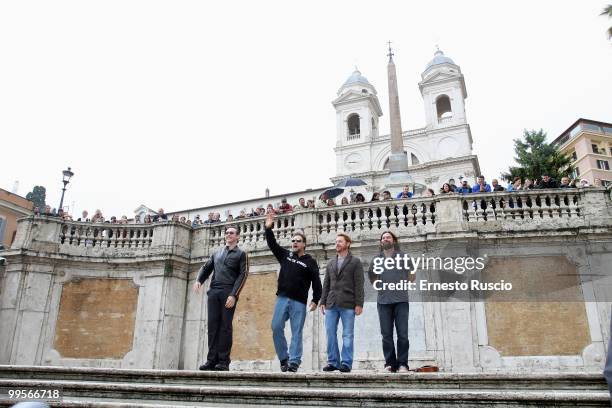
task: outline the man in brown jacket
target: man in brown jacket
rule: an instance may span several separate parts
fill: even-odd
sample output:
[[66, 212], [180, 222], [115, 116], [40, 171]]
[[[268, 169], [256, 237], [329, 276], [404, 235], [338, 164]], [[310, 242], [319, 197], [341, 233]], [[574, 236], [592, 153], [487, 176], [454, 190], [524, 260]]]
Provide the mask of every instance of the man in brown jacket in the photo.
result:
[[[327, 264], [320, 307], [321, 313], [325, 315], [325, 323], [327, 339], [327, 345], [328, 365], [322, 369], [327, 372], [338, 370], [342, 372], [350, 372], [352, 368], [353, 356], [354, 322], [356, 317], [363, 312], [364, 292], [364, 272], [360, 259], [351, 255], [349, 251], [352, 240], [346, 233], [337, 233], [336, 248], [337, 256], [330, 260]], [[342, 320], [342, 354], [339, 353], [337, 334], [339, 320]]]

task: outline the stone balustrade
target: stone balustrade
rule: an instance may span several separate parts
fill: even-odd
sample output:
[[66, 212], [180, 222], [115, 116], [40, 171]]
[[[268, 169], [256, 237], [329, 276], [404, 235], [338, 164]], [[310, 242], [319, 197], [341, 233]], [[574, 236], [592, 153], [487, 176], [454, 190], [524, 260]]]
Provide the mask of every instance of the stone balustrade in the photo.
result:
[[316, 219], [317, 223], [316, 230], [319, 235], [330, 234], [334, 235], [338, 232], [352, 232], [373, 231], [377, 233], [389, 229], [398, 230], [411, 235], [432, 231], [436, 220], [436, 201], [432, 198], [426, 199], [421, 198], [408, 200], [395, 200], [372, 202], [357, 205], [321, 208], [316, 210]]
[[[466, 195], [453, 194], [405, 200], [394, 200], [300, 210], [290, 213], [275, 216], [274, 232], [277, 239], [286, 244], [297, 228], [307, 235], [309, 243], [331, 243], [338, 232], [347, 232], [356, 239], [374, 238], [385, 230], [395, 231], [400, 237], [412, 237], [445, 232], [495, 231], [573, 228], [612, 224], [612, 208], [610, 191], [601, 188], [534, 190], [515, 192], [482, 193]], [[147, 224], [98, 224], [67, 221], [45, 217], [31, 217], [20, 220], [21, 225], [13, 248], [39, 249], [70, 254], [115, 255], [162, 251], [174, 252], [171, 247], [180, 241], [183, 255], [189, 259], [192, 249], [194, 258], [201, 258], [224, 243], [224, 229], [231, 224], [240, 228], [240, 244], [251, 250], [265, 247], [265, 216], [240, 219], [229, 222], [202, 225], [195, 228], [174, 222]], [[193, 234], [193, 244], [189, 241]], [[181, 239], [176, 235], [180, 231]]]
[[583, 191], [576, 189], [553, 189], [551, 190], [538, 190], [511, 192], [483, 193], [465, 196], [462, 200], [463, 215], [465, 220], [469, 222], [483, 222], [497, 220], [528, 220], [570, 218], [581, 218], [581, 211]]
[[107, 224], [75, 223], [71, 222], [63, 225], [60, 230], [59, 240], [60, 244], [65, 245], [88, 247], [125, 248], [150, 248], [153, 240], [154, 225], [150, 224]]
[[152, 224], [122, 224], [92, 223], [72, 221], [64, 221], [54, 217], [32, 216], [19, 220], [19, 226], [12, 249], [31, 250], [64, 255], [99, 257], [121, 257], [176, 254], [189, 258], [190, 254], [190, 239], [191, 227], [175, 222], [168, 222]]

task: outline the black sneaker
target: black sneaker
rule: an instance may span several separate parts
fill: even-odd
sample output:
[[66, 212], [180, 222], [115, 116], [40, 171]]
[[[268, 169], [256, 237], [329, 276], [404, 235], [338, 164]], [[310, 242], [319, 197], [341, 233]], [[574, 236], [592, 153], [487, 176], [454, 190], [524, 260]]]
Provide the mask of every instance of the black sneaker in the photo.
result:
[[344, 364], [342, 364], [339, 370], [340, 372], [345, 373], [349, 373], [351, 370], [351, 368]]
[[215, 369], [216, 363], [215, 363], [208, 361], [207, 362], [199, 367], [199, 370], [206, 371], [214, 371]]
[[220, 363], [216, 365], [214, 369], [216, 371], [229, 371], [229, 366], [225, 364], [221, 363]]
[[281, 372], [286, 372], [288, 369], [288, 360], [286, 359], [280, 361], [280, 366]]
[[337, 367], [330, 364], [329, 364], [323, 368], [322, 371], [326, 372], [330, 372], [338, 370], [338, 368]]
[[297, 372], [299, 367], [299, 365], [295, 363], [290, 363], [287, 369], [288, 372]]

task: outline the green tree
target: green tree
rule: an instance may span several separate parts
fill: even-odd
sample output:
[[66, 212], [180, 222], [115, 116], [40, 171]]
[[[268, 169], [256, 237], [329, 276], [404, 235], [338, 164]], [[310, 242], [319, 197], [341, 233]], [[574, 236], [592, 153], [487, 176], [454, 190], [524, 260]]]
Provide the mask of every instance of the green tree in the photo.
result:
[[26, 199], [34, 203], [34, 207], [38, 207], [42, 212], [46, 205], [45, 201], [46, 197], [46, 191], [45, 187], [41, 186], [35, 186], [31, 192], [26, 195]]
[[[608, 4], [603, 10], [600, 15], [605, 16], [609, 16], [607, 17], [612, 18], [612, 4]], [[611, 40], [612, 38], [612, 26], [607, 30], [608, 36]]]
[[517, 177], [534, 179], [539, 178], [544, 174], [548, 174], [557, 180], [564, 176], [570, 176], [574, 170], [574, 166], [571, 165], [572, 159], [568, 156], [558, 151], [555, 147], [550, 144], [546, 143], [546, 133], [541, 129], [538, 131], [532, 130], [530, 131], [524, 130], [523, 139], [514, 139], [515, 160], [518, 166], [510, 166], [508, 172], [501, 175], [504, 179], [510, 181]]

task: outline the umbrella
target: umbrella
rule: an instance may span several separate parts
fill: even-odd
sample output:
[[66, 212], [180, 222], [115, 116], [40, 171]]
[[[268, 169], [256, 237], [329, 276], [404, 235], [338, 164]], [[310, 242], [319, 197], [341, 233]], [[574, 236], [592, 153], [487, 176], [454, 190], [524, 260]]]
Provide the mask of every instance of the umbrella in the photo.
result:
[[367, 183], [361, 179], [349, 177], [349, 178], [344, 179], [335, 184], [335, 187], [343, 188], [348, 187], [360, 186], [367, 185]]
[[332, 199], [340, 195], [344, 192], [344, 188], [332, 187], [322, 192], [320, 196], [318, 197], [321, 199], [327, 199], [332, 198]]

